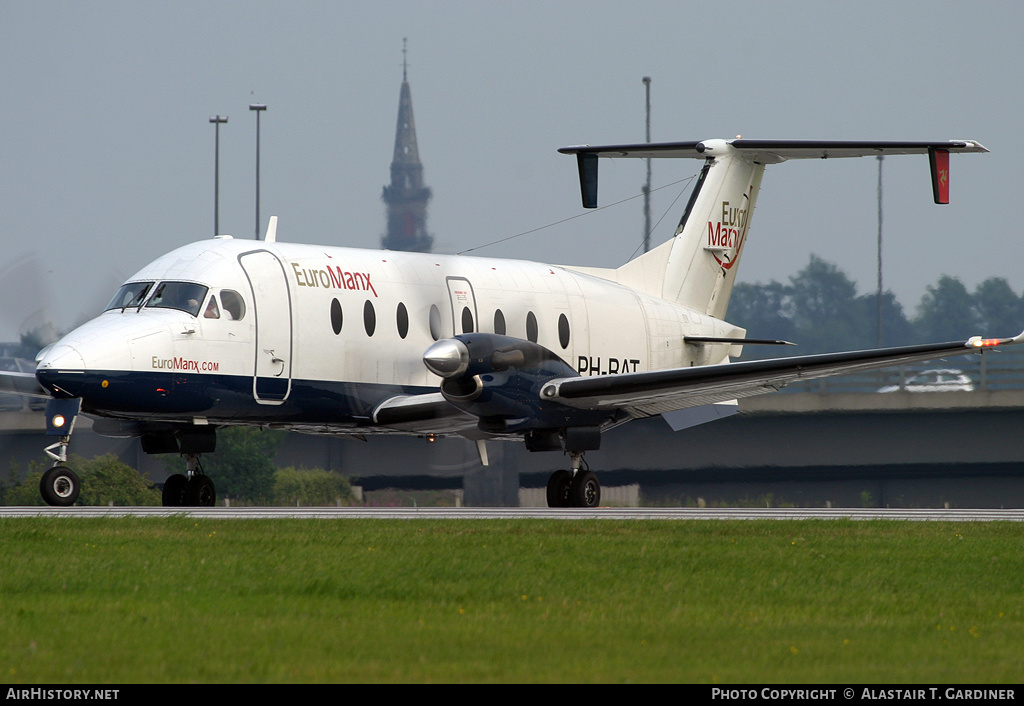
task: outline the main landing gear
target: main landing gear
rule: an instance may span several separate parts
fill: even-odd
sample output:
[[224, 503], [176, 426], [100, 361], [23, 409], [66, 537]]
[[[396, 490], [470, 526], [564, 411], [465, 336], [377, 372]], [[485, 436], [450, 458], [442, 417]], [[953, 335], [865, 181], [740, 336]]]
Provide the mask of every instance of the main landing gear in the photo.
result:
[[186, 454], [187, 470], [186, 474], [175, 474], [168, 477], [164, 484], [162, 496], [162, 506], [167, 507], [211, 507], [215, 505], [216, 499], [215, 487], [211, 479], [203, 473], [199, 460], [199, 454]]
[[601, 493], [600, 484], [595, 474], [584, 468], [583, 456], [582, 452], [571, 452], [571, 472], [563, 469], [554, 472], [549, 479], [547, 487], [547, 498], [548, 506], [553, 508], [572, 507], [594, 508], [599, 506]]

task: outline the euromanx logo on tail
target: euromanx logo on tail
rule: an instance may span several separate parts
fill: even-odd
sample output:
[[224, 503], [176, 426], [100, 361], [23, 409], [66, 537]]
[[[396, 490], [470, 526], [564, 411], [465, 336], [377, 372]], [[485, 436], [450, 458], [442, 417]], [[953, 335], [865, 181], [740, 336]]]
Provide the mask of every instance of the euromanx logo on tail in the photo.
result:
[[742, 195], [744, 200], [742, 206], [738, 206], [726, 201], [721, 202], [721, 218], [717, 222], [708, 220], [708, 240], [704, 247], [724, 270], [729, 270], [738, 262], [740, 251], [745, 241], [749, 222], [749, 210], [750, 197], [749, 192]]

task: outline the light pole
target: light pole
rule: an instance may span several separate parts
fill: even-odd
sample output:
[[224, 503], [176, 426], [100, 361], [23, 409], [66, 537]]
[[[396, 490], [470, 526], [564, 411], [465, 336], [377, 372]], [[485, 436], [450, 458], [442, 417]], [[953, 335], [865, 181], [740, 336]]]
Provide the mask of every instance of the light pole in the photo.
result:
[[249, 109], [256, 112], [256, 172], [255, 227], [255, 239], [259, 240], [260, 216], [260, 210], [259, 206], [260, 200], [260, 113], [266, 110], [266, 104], [250, 104]]
[[[650, 247], [650, 203], [651, 181], [651, 161], [649, 157], [646, 161], [646, 183], [643, 189], [644, 199], [644, 216], [645, 222], [643, 243], [645, 252], [649, 251]], [[651, 143], [650, 118], [650, 85], [651, 81], [650, 77], [643, 77], [646, 93], [646, 142]]]
[[878, 155], [878, 183], [877, 190], [878, 212], [877, 257], [877, 346], [882, 348], [883, 340], [883, 280], [882, 257], [882, 224], [883, 220], [882, 199], [882, 175], [883, 155]]
[[214, 236], [220, 235], [219, 226], [219, 124], [228, 122], [228, 116], [216, 116], [209, 118], [209, 122], [215, 124], [215, 215]]

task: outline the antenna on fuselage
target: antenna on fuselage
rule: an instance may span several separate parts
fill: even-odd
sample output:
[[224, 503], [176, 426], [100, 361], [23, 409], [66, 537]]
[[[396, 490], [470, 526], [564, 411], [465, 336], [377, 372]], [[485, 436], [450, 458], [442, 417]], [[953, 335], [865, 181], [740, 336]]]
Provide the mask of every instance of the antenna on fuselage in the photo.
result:
[[278, 216], [271, 216], [269, 220], [264, 240], [266, 242], [276, 242], [276, 233], [278, 220]]
[[258, 241], [258, 229], [260, 201], [260, 113], [266, 110], [267, 106], [264, 104], [250, 104], [249, 109], [255, 112], [256, 116], [256, 188], [255, 209], [256, 213], [255, 222], [255, 237]]

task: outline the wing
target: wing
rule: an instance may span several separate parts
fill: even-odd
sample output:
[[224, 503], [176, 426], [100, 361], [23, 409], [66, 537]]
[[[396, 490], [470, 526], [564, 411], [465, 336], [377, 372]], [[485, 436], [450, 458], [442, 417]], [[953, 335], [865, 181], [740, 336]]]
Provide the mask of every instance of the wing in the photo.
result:
[[554, 379], [545, 384], [540, 393], [542, 400], [578, 408], [601, 410], [619, 409], [636, 418], [776, 391], [793, 382], [981, 351], [1024, 341], [1023, 333], [1015, 338], [989, 339], [974, 337], [965, 341], [850, 352], [813, 355], [626, 374]]

